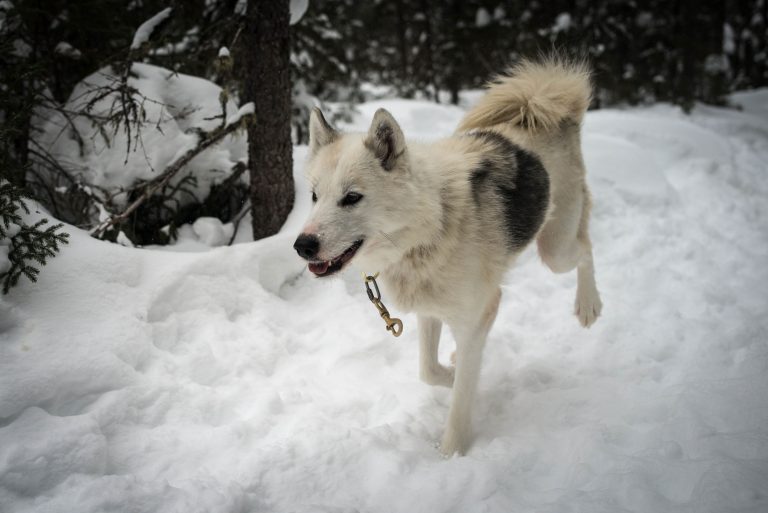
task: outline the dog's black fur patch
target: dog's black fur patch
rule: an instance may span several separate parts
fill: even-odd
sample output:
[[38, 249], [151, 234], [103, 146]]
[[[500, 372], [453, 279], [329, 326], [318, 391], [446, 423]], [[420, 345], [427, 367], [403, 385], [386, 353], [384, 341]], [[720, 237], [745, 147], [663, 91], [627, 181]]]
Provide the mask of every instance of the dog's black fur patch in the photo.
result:
[[477, 205], [481, 203], [480, 192], [484, 189], [484, 185], [487, 181], [496, 167], [494, 162], [489, 159], [484, 159], [477, 168], [472, 171], [470, 178], [471, 186], [475, 203]]
[[506, 224], [509, 238], [508, 243], [511, 248], [517, 250], [527, 245], [535, 236], [543, 223], [546, 215], [549, 199], [549, 177], [538, 157], [518, 147], [515, 155], [517, 162], [517, 176], [513, 187], [497, 184], [497, 190], [504, 200]]
[[549, 198], [549, 177], [539, 158], [534, 154], [519, 147], [502, 135], [495, 132], [479, 131], [468, 134], [491, 144], [494, 149], [486, 153], [478, 166], [470, 175], [469, 179], [476, 208], [484, 208], [483, 202], [500, 204], [503, 212], [507, 236], [507, 246], [510, 251], [519, 251], [532, 241], [545, 219]]

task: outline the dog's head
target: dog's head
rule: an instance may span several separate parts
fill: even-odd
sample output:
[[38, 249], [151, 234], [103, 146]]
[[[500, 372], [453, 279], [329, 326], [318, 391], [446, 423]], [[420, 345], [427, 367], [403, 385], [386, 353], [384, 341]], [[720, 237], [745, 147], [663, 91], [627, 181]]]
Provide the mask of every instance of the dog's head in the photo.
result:
[[409, 223], [407, 209], [401, 208], [404, 203], [415, 201], [413, 187], [409, 186], [410, 165], [405, 139], [398, 124], [389, 112], [383, 109], [377, 111], [367, 134], [343, 134], [329, 125], [317, 107], [311, 114], [309, 127], [310, 137], [307, 176], [311, 186], [313, 203], [309, 218], [293, 247], [307, 261], [309, 270], [318, 276], [326, 277], [338, 272], [354, 259], [362, 266], [378, 267], [385, 264], [397, 252], [396, 233]]

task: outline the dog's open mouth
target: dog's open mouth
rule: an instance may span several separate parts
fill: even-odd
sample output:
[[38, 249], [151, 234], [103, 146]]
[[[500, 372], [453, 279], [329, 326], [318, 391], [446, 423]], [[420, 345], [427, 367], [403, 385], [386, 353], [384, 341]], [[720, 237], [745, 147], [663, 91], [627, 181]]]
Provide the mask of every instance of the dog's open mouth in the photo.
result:
[[318, 277], [324, 277], [332, 275], [341, 270], [347, 262], [349, 262], [354, 256], [363, 243], [363, 240], [358, 240], [347, 249], [340, 256], [328, 261], [319, 261], [309, 262], [308, 269]]

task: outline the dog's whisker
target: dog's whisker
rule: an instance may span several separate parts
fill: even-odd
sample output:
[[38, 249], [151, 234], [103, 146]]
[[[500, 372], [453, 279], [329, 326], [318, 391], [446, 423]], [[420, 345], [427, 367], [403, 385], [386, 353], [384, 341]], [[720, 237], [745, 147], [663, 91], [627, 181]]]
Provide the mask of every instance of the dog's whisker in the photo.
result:
[[390, 235], [381, 230], [379, 230], [380, 234], [384, 236], [395, 248], [400, 249], [399, 246], [398, 246]]

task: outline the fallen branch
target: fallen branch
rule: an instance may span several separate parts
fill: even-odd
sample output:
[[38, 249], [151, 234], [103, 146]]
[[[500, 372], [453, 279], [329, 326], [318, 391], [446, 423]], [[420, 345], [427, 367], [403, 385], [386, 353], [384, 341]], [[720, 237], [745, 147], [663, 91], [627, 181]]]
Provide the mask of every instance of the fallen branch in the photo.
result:
[[250, 200], [247, 200], [241, 209], [240, 213], [235, 217], [233, 224], [233, 231], [232, 235], [229, 240], [227, 245], [230, 246], [233, 244], [238, 232], [240, 223], [247, 213], [250, 212], [251, 207], [250, 204]]
[[167, 185], [176, 174], [197, 155], [242, 127], [242, 121], [251, 122], [253, 117], [252, 104], [247, 104], [241, 108], [238, 113], [230, 118], [228, 123], [208, 132], [198, 129], [198, 141], [196, 145], [188, 150], [169, 164], [159, 176], [143, 185], [143, 191], [122, 213], [114, 215], [100, 223], [90, 234], [97, 238], [101, 238], [108, 228], [123, 223], [134, 211], [159, 190]]

